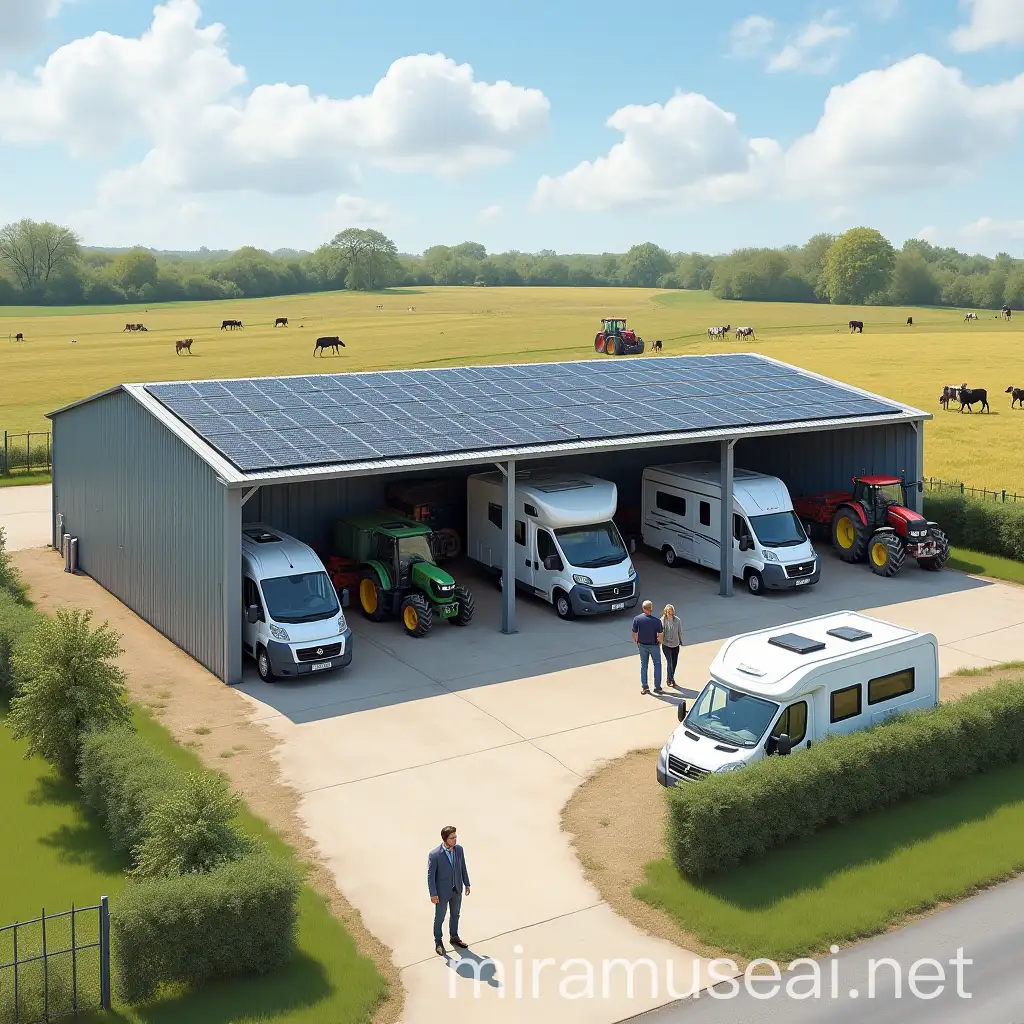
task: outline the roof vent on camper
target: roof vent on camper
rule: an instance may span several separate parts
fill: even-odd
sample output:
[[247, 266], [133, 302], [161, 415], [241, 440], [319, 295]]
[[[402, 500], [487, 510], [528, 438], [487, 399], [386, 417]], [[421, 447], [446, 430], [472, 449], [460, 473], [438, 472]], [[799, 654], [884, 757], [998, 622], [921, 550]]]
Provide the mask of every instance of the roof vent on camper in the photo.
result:
[[841, 626], [826, 631], [828, 635], [851, 642], [867, 639], [871, 637], [872, 633], [850, 626]]
[[782, 648], [791, 652], [802, 655], [825, 649], [826, 645], [824, 641], [810, 639], [794, 633], [789, 633], [769, 638], [768, 643]]
[[261, 544], [275, 542], [280, 542], [280, 537], [266, 530], [254, 529], [248, 529], [244, 531], [246, 536], [256, 543]]

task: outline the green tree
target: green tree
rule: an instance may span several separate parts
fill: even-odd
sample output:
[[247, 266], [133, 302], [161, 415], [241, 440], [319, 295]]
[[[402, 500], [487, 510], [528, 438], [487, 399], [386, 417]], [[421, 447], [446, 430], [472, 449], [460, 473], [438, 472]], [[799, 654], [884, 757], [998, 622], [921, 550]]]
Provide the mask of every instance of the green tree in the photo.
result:
[[376, 290], [386, 287], [401, 269], [395, 243], [382, 233], [373, 229], [348, 228], [335, 236], [327, 246], [337, 255], [339, 266], [344, 268], [345, 287], [354, 290]]
[[114, 261], [110, 269], [110, 276], [121, 289], [138, 291], [145, 285], [155, 286], [158, 278], [159, 269], [156, 257], [145, 248], [137, 247], [127, 252], [120, 254]]
[[796, 261], [796, 269], [799, 274], [811, 287], [817, 296], [822, 297], [826, 294], [823, 283], [823, 276], [826, 254], [836, 240], [836, 235], [829, 233], [819, 233], [812, 236], [799, 251]]
[[460, 244], [454, 247], [453, 252], [458, 257], [479, 262], [484, 260], [487, 256], [487, 249], [480, 243], [468, 241]]
[[1017, 310], [1024, 310], [1024, 269], [1020, 269], [1009, 277], [1004, 295], [1004, 303]]
[[49, 222], [38, 223], [27, 218], [0, 228], [0, 262], [11, 271], [24, 291], [31, 293], [38, 291], [48, 284], [54, 275], [79, 255], [80, 245], [78, 236], [69, 229]]
[[654, 243], [648, 242], [632, 246], [619, 262], [619, 276], [624, 284], [636, 287], [656, 287], [658, 280], [672, 269], [672, 259], [666, 251]]
[[59, 608], [53, 618], [45, 618], [14, 654], [13, 668], [18, 681], [18, 693], [13, 700], [8, 720], [14, 737], [28, 739], [27, 757], [39, 753], [67, 777], [74, 775], [81, 737], [87, 732], [130, 722], [131, 715], [124, 684], [124, 673], [115, 662], [122, 652], [119, 636], [104, 623], [94, 630], [91, 626], [92, 611]]
[[861, 304], [870, 296], [888, 289], [896, 259], [892, 245], [875, 229], [860, 227], [848, 230], [828, 248], [825, 258], [822, 278], [826, 294], [832, 303]]
[[995, 270], [983, 277], [979, 297], [979, 306], [990, 309], [999, 309], [1003, 304], [1007, 286], [1008, 276], [1006, 272]]
[[0, 525], [0, 590], [5, 590], [20, 603], [25, 603], [27, 599], [27, 589], [6, 547], [6, 529]]
[[135, 874], [147, 877], [165, 877], [209, 872], [224, 864], [239, 859], [254, 850], [253, 840], [244, 834], [236, 821], [241, 804], [240, 797], [230, 791], [224, 777], [206, 772], [194, 772], [186, 776], [181, 787], [172, 791], [149, 812], [144, 825], [144, 837], [135, 854]]
[[893, 302], [900, 305], [931, 305], [937, 303], [940, 297], [940, 285], [929, 265], [917, 249], [904, 247], [897, 257], [894, 265], [890, 295]]

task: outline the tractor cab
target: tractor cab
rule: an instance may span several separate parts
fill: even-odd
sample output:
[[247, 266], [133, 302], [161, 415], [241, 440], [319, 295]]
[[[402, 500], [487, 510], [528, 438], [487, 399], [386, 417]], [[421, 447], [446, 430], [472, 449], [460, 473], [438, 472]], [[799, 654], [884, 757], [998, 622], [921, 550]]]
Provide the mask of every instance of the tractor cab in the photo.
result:
[[862, 504], [865, 510], [876, 515], [881, 524], [887, 520], [890, 506], [908, 507], [908, 501], [905, 481], [897, 477], [885, 476], [854, 477], [853, 500]]
[[626, 318], [602, 318], [602, 324], [605, 335], [619, 336], [625, 332], [626, 328]]

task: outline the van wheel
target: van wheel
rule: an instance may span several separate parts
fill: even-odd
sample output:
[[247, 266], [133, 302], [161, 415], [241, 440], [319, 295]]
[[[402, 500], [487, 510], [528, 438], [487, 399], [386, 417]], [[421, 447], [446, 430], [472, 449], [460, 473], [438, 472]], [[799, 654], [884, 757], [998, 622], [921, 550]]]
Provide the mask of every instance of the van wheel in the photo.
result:
[[561, 619], [568, 621], [574, 619], [575, 615], [571, 602], [567, 594], [560, 590], [555, 592], [554, 599], [554, 604], [556, 612]]
[[679, 561], [673, 548], [666, 546], [663, 550], [663, 556], [666, 566], [670, 567], [675, 567]]
[[756, 570], [748, 570], [746, 576], [746, 581], [750, 594], [759, 595], [764, 592], [764, 586], [762, 574]]
[[275, 679], [268, 653], [264, 647], [261, 646], [257, 648], [256, 662], [258, 673], [263, 682], [270, 682]]

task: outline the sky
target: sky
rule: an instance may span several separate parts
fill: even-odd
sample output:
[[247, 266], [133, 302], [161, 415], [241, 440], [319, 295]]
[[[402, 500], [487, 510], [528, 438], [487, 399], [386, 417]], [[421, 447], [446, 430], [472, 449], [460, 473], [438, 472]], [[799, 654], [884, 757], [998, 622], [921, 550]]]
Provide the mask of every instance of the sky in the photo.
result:
[[312, 249], [347, 227], [374, 227], [390, 235], [403, 253], [474, 239], [493, 251], [604, 252], [651, 240], [672, 251], [724, 252], [737, 247], [800, 244], [813, 233], [870, 224], [898, 245], [912, 236], [974, 252], [1024, 254], [1024, 0], [756, 0], [711, 4], [690, 0], [523, 0], [503, 5], [457, 0], [166, 0], [155, 7], [145, 0], [0, 0], [0, 224], [25, 217], [68, 224], [91, 245], [182, 249], [256, 247]]

